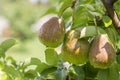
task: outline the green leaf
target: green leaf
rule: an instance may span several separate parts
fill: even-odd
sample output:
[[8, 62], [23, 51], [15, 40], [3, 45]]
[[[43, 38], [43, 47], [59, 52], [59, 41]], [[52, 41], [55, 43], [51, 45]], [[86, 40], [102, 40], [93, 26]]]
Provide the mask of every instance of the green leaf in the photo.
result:
[[5, 54], [4, 50], [0, 47], [0, 57], [1, 57], [5, 58]]
[[63, 69], [58, 69], [55, 73], [56, 80], [66, 80], [66, 75], [67, 77], [66, 72], [66, 71], [63, 67]]
[[24, 75], [26, 76], [24, 77], [33, 78], [37, 76], [37, 74], [35, 70], [30, 69], [29, 71], [28, 69], [27, 73], [26, 71]]
[[5, 52], [10, 48], [16, 44], [17, 43], [16, 40], [12, 39], [8, 39], [4, 41], [0, 44], [0, 49], [1, 47], [4, 51]]
[[47, 69], [46, 69], [42, 72], [41, 73], [42, 76], [45, 76], [56, 71], [58, 69], [56, 67], [52, 67]]
[[55, 80], [66, 80], [67, 76], [67, 70], [65, 66], [62, 61], [59, 61], [58, 66], [57, 64], [57, 69], [55, 73]]
[[55, 72], [57, 69], [57, 67], [50, 67], [52, 68], [45, 69], [45, 70], [41, 72], [41, 76], [45, 78], [46, 79], [53, 79], [51, 80], [55, 79]]
[[119, 35], [115, 37], [117, 38], [117, 40], [116, 45], [118, 49], [118, 53], [120, 53], [120, 39]]
[[5, 66], [3, 62], [0, 61], [0, 70], [4, 69]]
[[97, 33], [95, 26], [87, 26], [89, 27], [85, 27], [81, 29], [81, 33], [80, 37], [83, 38], [81, 37], [86, 37], [95, 36]]
[[105, 29], [112, 43], [115, 49], [116, 46], [117, 40], [117, 33], [113, 26], [109, 26], [109, 27]]
[[18, 68], [23, 69], [24, 67], [24, 69], [31, 65], [36, 65], [37, 66], [41, 65], [41, 61], [37, 58], [31, 57], [33, 58], [26, 59], [25, 62], [24, 62], [18, 65], [21, 66]]
[[88, 11], [90, 15], [94, 17], [97, 16], [102, 17], [102, 15], [100, 13], [92, 11]]
[[50, 66], [45, 63], [41, 62], [40, 65], [37, 66], [36, 70], [40, 73], [46, 69], [50, 68], [52, 66]]
[[31, 65], [36, 65], [37, 66], [41, 65], [41, 61], [37, 58], [31, 57], [33, 58], [26, 59], [26, 61], [22, 63], [20, 68], [25, 68]]
[[[88, 27], [83, 27], [76, 29], [80, 31], [80, 38], [89, 37], [96, 36], [97, 34], [96, 27], [94, 26], [86, 26]], [[98, 27], [98, 29], [100, 32], [101, 33], [106, 33], [105, 30], [101, 29], [103, 28]]]
[[59, 60], [59, 57], [57, 53], [54, 49], [46, 49], [45, 54], [46, 62], [49, 64], [53, 65], [57, 65]]
[[112, 20], [107, 16], [103, 16], [103, 20], [105, 27], [110, 27], [108, 26], [112, 25]]
[[120, 55], [117, 55], [116, 58], [117, 63], [120, 64]]
[[110, 68], [107, 69], [99, 70], [98, 75], [98, 80], [119, 80], [119, 73], [118, 69], [117, 64], [112, 65]]
[[85, 80], [90, 79], [94, 80], [94, 79], [97, 75], [99, 69], [95, 68], [88, 62], [89, 63], [87, 63], [84, 65], [83, 66], [85, 74]]
[[16, 44], [16, 40], [12, 39], [8, 39], [4, 41], [0, 44], [0, 57], [1, 57], [5, 58], [5, 52], [10, 48]]
[[36, 71], [40, 73], [46, 69], [52, 67], [50, 66], [49, 65], [45, 63], [40, 61], [38, 58], [34, 58], [32, 57], [31, 59], [27, 61], [23, 64], [23, 68], [26, 68], [32, 65], [36, 65], [37, 67], [36, 66]]
[[80, 2], [78, 3], [85, 4], [90, 4], [94, 2], [94, 0], [77, 0]]
[[89, 20], [88, 10], [86, 9], [84, 3], [83, 5], [77, 6], [75, 9], [74, 14], [73, 12], [74, 16], [73, 14], [74, 19], [72, 28], [79, 27], [83, 26], [88, 24]]
[[9, 56], [6, 58], [6, 62], [8, 62], [16, 67], [17, 67], [17, 64], [15, 59], [12, 58], [14, 57]]
[[23, 80], [23, 76], [19, 71], [15, 70], [16, 69], [10, 66], [5, 66], [3, 70], [4, 71], [15, 80], [17, 79], [18, 80]]
[[35, 70], [40, 73], [46, 69], [51, 67], [51, 66], [43, 62], [42, 62], [37, 58], [30, 58], [32, 59], [28, 59], [25, 63], [24, 62], [22, 67], [21, 65], [21, 69], [25, 68], [23, 69], [25, 69], [30, 66], [35, 65], [37, 66]]
[[56, 8], [57, 7], [51, 7], [41, 16], [44, 16], [48, 14], [52, 14], [50, 13], [54, 14], [52, 13], [57, 13]]
[[68, 8], [72, 6], [72, 0], [63, 0], [60, 7], [59, 12], [59, 16], [62, 16], [63, 12]]
[[95, 11], [95, 9], [93, 5], [89, 4], [85, 4], [86, 8], [87, 8], [91, 11]]
[[[92, 0], [77, 0], [79, 1], [76, 6], [75, 9], [74, 13], [73, 16], [74, 14], [74, 19], [72, 28], [74, 28], [84, 26], [92, 26], [88, 24], [92, 21], [94, 21], [92, 20], [96, 17], [95, 16], [102, 18], [102, 15], [104, 15], [100, 12], [101, 10], [100, 8], [100, 11], [99, 11], [98, 7], [99, 9], [98, 3], [100, 3], [100, 1]], [[99, 7], [102, 8], [102, 11], [104, 9], [102, 7], [104, 6], [100, 7], [102, 6]]]
[[41, 76], [39, 77], [35, 77], [35, 79], [33, 80], [46, 80]]
[[85, 75], [84, 70], [81, 66], [77, 66], [73, 65], [69, 67], [71, 68], [68, 69], [68, 72], [70, 76], [71, 77], [76, 80], [85, 80]]
[[37, 58], [33, 58], [32, 56], [31, 60], [30, 65], [41, 65], [41, 61]]
[[9, 79], [8, 78], [8, 77], [6, 73], [5, 72], [1, 72], [0, 76], [0, 80], [11, 80]]

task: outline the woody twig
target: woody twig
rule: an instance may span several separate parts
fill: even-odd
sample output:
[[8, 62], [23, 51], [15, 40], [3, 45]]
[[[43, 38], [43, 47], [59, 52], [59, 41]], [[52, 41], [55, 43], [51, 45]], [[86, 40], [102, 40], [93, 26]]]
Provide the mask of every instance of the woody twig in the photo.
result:
[[120, 21], [116, 12], [114, 8], [114, 3], [118, 0], [102, 0], [102, 2], [106, 9], [109, 17], [110, 17], [115, 27], [115, 28], [120, 35]]

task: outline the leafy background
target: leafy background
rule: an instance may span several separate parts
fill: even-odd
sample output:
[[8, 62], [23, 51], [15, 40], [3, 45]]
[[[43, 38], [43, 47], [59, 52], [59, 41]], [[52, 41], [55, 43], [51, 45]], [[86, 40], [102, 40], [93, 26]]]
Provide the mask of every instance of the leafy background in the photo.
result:
[[[119, 36], [113, 27], [112, 23], [109, 17], [105, 16], [105, 9], [103, 5], [100, 0], [78, 0], [75, 6], [75, 11], [73, 12], [71, 8], [70, 8], [72, 4], [72, 0], [49, 0], [47, 4], [43, 4], [39, 2], [35, 4], [31, 4], [28, 0], [0, 0], [0, 15], [3, 16], [9, 20], [10, 26], [10, 27], [14, 32], [10, 38], [16, 38], [14, 39], [9, 39], [2, 42], [1, 41], [0, 48], [0, 71], [2, 70], [3, 71], [0, 78], [2, 80], [64, 80], [67, 78], [74, 80], [120, 80], [119, 78], [120, 74], [119, 75], [120, 69], [120, 55], [116, 55], [116, 61], [110, 68], [103, 70], [94, 68], [88, 63], [82, 66], [78, 66], [72, 65], [68, 68], [66, 66], [67, 63], [63, 65], [63, 61], [61, 61], [61, 58], [57, 51], [53, 49], [49, 48], [45, 49], [47, 48], [39, 42], [38, 37], [37, 31], [32, 31], [31, 27], [40, 19], [45, 15], [53, 13], [63, 17], [65, 21], [67, 30], [70, 26], [73, 30], [73, 28], [83, 27], [86, 28], [85, 33], [81, 34], [81, 37], [91, 37], [97, 34], [96, 29], [95, 31], [94, 17], [98, 15], [98, 20], [97, 24], [101, 30], [100, 32], [103, 33], [107, 33], [109, 36], [116, 50], [120, 49], [120, 45]], [[120, 1], [117, 1], [114, 6], [118, 14], [119, 17], [120, 15]], [[74, 20], [72, 23], [71, 19], [72, 13], [74, 13], [73, 18], [74, 16]]]

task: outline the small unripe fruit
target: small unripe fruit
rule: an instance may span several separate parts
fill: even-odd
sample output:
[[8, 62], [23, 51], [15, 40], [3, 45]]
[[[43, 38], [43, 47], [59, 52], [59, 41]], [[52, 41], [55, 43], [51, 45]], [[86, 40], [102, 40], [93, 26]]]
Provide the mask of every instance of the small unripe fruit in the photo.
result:
[[79, 37], [80, 33], [76, 30], [71, 30], [69, 31], [68, 32], [66, 35], [64, 44], [63, 42], [62, 51], [62, 55], [65, 61], [69, 61], [68, 62], [76, 65], [85, 63], [88, 59], [88, 55], [89, 45], [88, 41], [84, 39], [79, 39], [80, 35]]
[[39, 38], [41, 42], [42, 43], [46, 46], [55, 48], [59, 46], [63, 41], [65, 32], [65, 29], [63, 20], [57, 17], [53, 17], [51, 18], [46, 22], [42, 25], [39, 31]]
[[93, 65], [95, 68], [99, 68], [103, 69], [107, 68], [114, 62], [115, 58], [115, 51], [112, 45], [112, 44], [109, 39], [107, 35], [108, 34], [102, 34], [98, 35], [95, 37], [91, 47], [89, 55], [89, 59], [92, 66]]

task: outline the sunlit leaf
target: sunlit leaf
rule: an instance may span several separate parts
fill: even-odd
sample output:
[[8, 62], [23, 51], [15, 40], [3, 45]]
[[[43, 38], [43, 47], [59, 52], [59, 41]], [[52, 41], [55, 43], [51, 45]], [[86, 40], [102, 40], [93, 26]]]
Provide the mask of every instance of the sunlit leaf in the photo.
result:
[[90, 4], [96, 2], [93, 0], [79, 0], [79, 3], [84, 4]]
[[56, 8], [57, 7], [51, 7], [41, 16], [44, 16], [48, 14], [52, 14], [55, 13], [53, 14], [57, 13]]
[[53, 65], [57, 65], [59, 60], [59, 57], [57, 53], [54, 49], [46, 49], [45, 54], [46, 62], [49, 64]]
[[0, 61], [0, 72], [3, 68], [4, 69], [5, 66], [3, 62]]
[[15, 70], [16, 69], [10, 66], [5, 66], [3, 70], [4, 71], [10, 76], [14, 78], [14, 79], [19, 78], [18, 80], [21, 79], [19, 80], [23, 80], [23, 76], [19, 71]]
[[9, 79], [8, 75], [4, 72], [0, 70], [0, 80], [12, 80], [10, 79]]
[[36, 70], [40, 73], [46, 69], [52, 67], [50, 66], [45, 63], [41, 62], [40, 65], [37, 66]]
[[4, 57], [3, 58], [5, 57], [5, 53], [3, 49], [0, 47], [0, 57]]
[[4, 41], [0, 44], [0, 49], [1, 47], [4, 51], [5, 52], [10, 48], [16, 44], [18, 42], [14, 39], [8, 39]]
[[80, 31], [80, 38], [87, 37], [89, 37], [96, 36], [98, 33], [99, 30], [100, 33], [106, 33], [105, 30], [101, 29], [103, 28], [98, 27], [98, 31], [97, 31], [96, 27], [94, 26], [86, 26], [88, 27], [83, 27], [76, 29]]
[[61, 16], [65, 10], [66, 9], [72, 6], [72, 0], [63, 0], [60, 7], [59, 12], [60, 17]]
[[95, 26], [87, 26], [89, 27], [84, 27], [82, 28], [80, 37], [82, 38], [83, 37], [95, 36], [97, 33]]
[[17, 66], [15, 58], [14, 60], [13, 57], [9, 56], [6, 58], [6, 62], [9, 62], [16, 67]]
[[41, 63], [41, 61], [37, 58], [31, 58], [31, 60], [30, 64], [33, 65], [40, 65]]
[[103, 20], [105, 27], [110, 27], [108, 26], [112, 25], [112, 20], [107, 16], [103, 16]]

